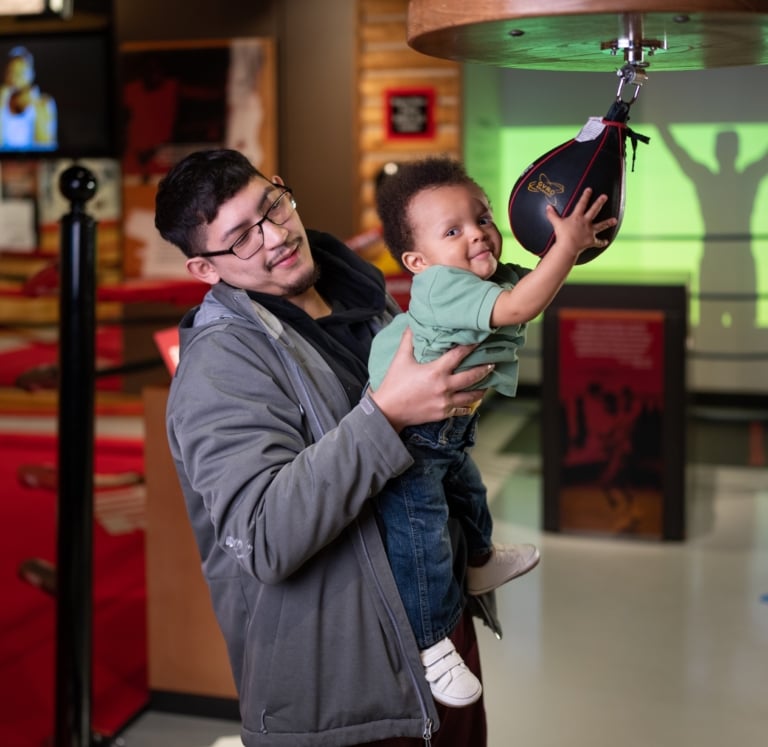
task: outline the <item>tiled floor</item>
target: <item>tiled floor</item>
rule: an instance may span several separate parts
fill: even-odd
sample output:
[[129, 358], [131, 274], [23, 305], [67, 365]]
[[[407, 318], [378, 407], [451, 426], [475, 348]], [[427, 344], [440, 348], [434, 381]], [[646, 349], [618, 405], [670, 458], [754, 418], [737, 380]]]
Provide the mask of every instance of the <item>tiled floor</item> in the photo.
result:
[[[678, 544], [544, 533], [540, 529], [541, 470], [538, 456], [496, 452], [529, 413], [521, 402], [517, 406], [490, 407], [483, 417], [476, 455], [492, 496], [498, 541], [533, 541], [541, 547], [542, 561], [537, 570], [499, 590], [498, 603], [505, 634], [499, 642], [485, 628], [480, 631], [490, 738], [488, 747], [523, 745], [530, 747], [760, 747], [768, 743], [768, 469], [691, 464], [688, 468], [687, 540]], [[120, 737], [127, 747], [234, 747], [239, 744], [236, 724], [150, 712], [141, 716]]]

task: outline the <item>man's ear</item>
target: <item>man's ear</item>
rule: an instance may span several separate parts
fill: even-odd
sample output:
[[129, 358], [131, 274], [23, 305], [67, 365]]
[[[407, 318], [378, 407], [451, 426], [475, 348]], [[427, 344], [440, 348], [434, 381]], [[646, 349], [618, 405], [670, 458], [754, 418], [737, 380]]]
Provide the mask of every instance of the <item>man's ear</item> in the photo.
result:
[[192, 257], [187, 259], [186, 263], [186, 267], [189, 273], [195, 278], [211, 285], [218, 284], [220, 277], [215, 267], [207, 258], [197, 257]]
[[411, 251], [409, 252], [404, 252], [401, 256], [402, 263], [407, 270], [414, 274], [418, 274], [427, 268], [429, 265], [422, 253], [415, 251]]
[[279, 175], [274, 175], [271, 180], [272, 183], [277, 184], [285, 187], [285, 183]]

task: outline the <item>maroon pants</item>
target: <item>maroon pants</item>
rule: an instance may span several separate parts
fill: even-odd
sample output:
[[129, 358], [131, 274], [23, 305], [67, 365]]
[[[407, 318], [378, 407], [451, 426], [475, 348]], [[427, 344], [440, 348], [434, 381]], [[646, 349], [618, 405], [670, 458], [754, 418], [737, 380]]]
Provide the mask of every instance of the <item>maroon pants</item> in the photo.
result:
[[[473, 705], [461, 708], [450, 708], [436, 703], [440, 721], [440, 728], [432, 736], [432, 747], [486, 747], [487, 739], [487, 727], [483, 696]], [[465, 610], [464, 614], [450, 637], [459, 653], [471, 671], [482, 681], [478, 644], [472, 616]], [[363, 747], [423, 747], [424, 741], [420, 738], [393, 738], [368, 743]]]

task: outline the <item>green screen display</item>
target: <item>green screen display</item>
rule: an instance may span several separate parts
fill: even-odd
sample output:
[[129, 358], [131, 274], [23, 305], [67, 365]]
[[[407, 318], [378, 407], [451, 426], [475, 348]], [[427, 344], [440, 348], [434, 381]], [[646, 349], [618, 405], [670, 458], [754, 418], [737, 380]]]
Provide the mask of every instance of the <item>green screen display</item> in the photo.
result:
[[[665, 138], [658, 127], [638, 124], [634, 129], [652, 138], [650, 144], [638, 144], [634, 171], [631, 171], [631, 148], [628, 143], [625, 210], [619, 234], [610, 248], [591, 263], [573, 270], [584, 280], [600, 275], [637, 276], [652, 280], [655, 273], [686, 278], [691, 295], [691, 324], [699, 325], [699, 293], [752, 296], [768, 292], [768, 177], [768, 139], [765, 124], [670, 124]], [[570, 126], [501, 128], [499, 140], [499, 165], [501, 173], [511, 175], [507, 182], [500, 184], [498, 194], [491, 194], [497, 222], [505, 237], [505, 259], [523, 264], [536, 260], [516, 243], [507, 220], [507, 204], [511, 187], [532, 159], [578, 134], [581, 124]], [[768, 328], [768, 297], [754, 299], [756, 326]], [[706, 282], [705, 252], [712, 253], [712, 277], [702, 287], [702, 271]], [[735, 160], [717, 162], [718, 142], [724, 154], [735, 154]], [[747, 298], [732, 304], [749, 305]]]
[[[691, 388], [708, 391], [768, 393], [768, 96], [768, 67], [654, 73], [652, 69], [630, 110], [629, 127], [650, 139], [649, 144], [638, 143], [633, 170], [631, 142], [627, 141], [625, 207], [620, 232], [610, 247], [593, 261], [574, 268], [567, 282], [650, 283], [685, 283], [689, 296], [689, 367]], [[590, 117], [604, 117], [618, 93], [611, 75], [498, 69], [477, 65], [465, 65], [464, 156], [469, 172], [488, 191], [505, 242], [504, 259], [532, 267], [538, 259], [518, 245], [508, 223], [508, 198], [517, 179], [540, 156], [575, 137]], [[538, 323], [532, 324], [527, 355], [535, 358], [540, 347]], [[536, 367], [521, 366], [521, 379], [537, 380], [540, 374]]]

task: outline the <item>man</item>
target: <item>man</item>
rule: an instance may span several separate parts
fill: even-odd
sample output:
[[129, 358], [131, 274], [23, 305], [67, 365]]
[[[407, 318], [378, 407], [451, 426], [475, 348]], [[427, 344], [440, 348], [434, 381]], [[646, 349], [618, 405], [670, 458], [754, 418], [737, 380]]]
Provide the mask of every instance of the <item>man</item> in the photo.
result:
[[0, 88], [0, 149], [43, 150], [55, 149], [57, 143], [57, 109], [55, 100], [49, 95], [41, 92], [35, 81], [34, 57], [25, 47], [17, 46], [10, 50], [6, 64], [3, 82]]
[[[278, 176], [269, 181], [235, 150], [194, 152], [174, 167], [158, 186], [155, 223], [162, 236], [185, 252], [188, 272], [211, 286], [201, 306], [187, 313], [180, 326], [181, 357], [169, 394], [167, 417], [168, 437], [238, 690], [244, 745], [417, 745], [429, 741], [437, 747], [483, 747], [487, 736], [482, 700], [463, 710], [436, 707], [422, 671], [419, 653], [391, 573], [370, 499], [412, 462], [398, 434], [407, 425], [436, 420], [473, 406], [485, 392], [468, 390], [490, 372], [488, 365], [452, 373], [471, 347], [459, 347], [429, 365], [414, 361], [410, 334], [405, 335], [391, 370], [374, 392], [367, 389], [367, 359], [372, 336], [398, 312], [379, 271], [329, 235], [304, 229], [292, 193]], [[457, 650], [479, 677], [477, 643], [470, 613], [466, 610], [453, 636]], [[491, 594], [473, 600], [473, 611], [485, 610], [487, 624], [495, 626]], [[456, 573], [462, 576], [466, 567], [462, 537], [456, 531]]]

